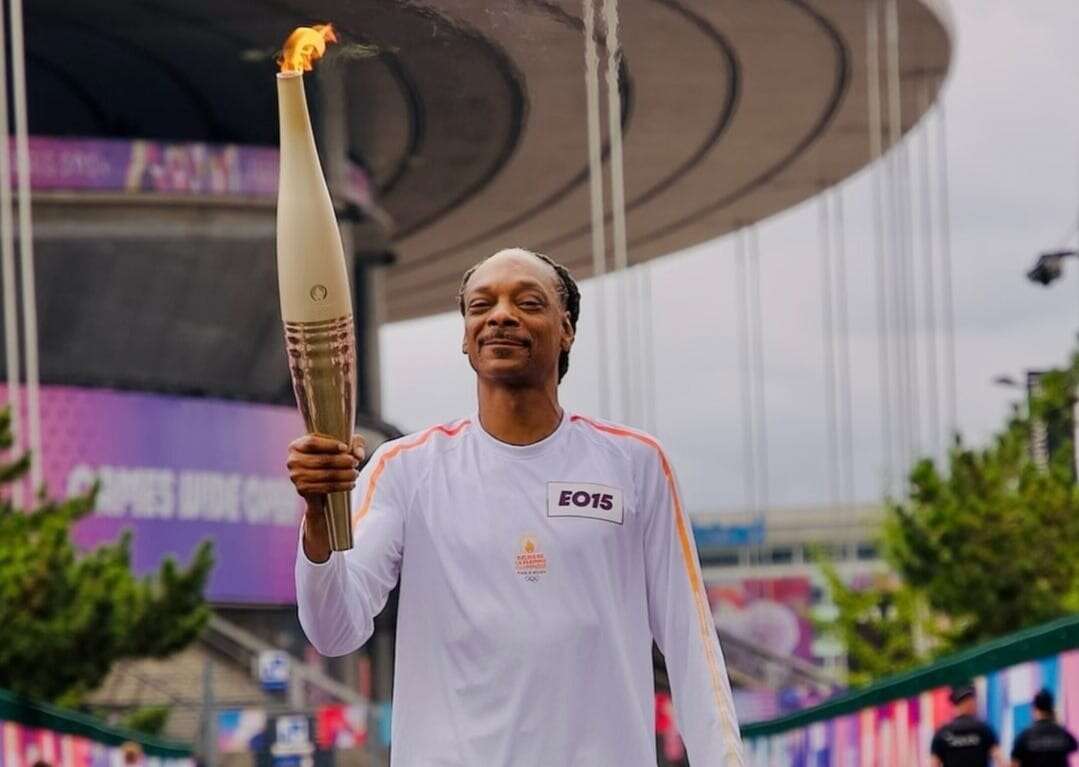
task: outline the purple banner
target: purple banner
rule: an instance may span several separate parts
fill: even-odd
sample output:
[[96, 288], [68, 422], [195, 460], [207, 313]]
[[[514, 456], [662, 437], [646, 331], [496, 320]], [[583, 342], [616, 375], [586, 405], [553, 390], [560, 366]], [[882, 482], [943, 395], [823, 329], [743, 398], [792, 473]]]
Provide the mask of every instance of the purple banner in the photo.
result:
[[[255, 199], [272, 199], [276, 197], [278, 174], [278, 151], [272, 147], [95, 139], [30, 137], [31, 189], [38, 191], [110, 192], [243, 197]], [[345, 199], [364, 209], [372, 207], [371, 188], [366, 173], [358, 165], [350, 164], [346, 177]], [[14, 139], [9, 139], [10, 151], [14, 154]]]
[[[133, 561], [139, 573], [152, 569], [169, 553], [185, 563], [199, 542], [209, 538], [215, 541], [216, 564], [207, 596], [217, 602], [284, 604], [294, 602], [293, 560], [302, 505], [288, 479], [284, 464], [288, 442], [305, 432], [295, 408], [46, 385], [41, 390], [43, 469], [49, 495], [57, 499], [85, 490], [98, 477], [102, 484], [96, 511], [77, 526], [74, 538], [81, 547], [115, 539], [124, 528], [134, 532]], [[7, 387], [0, 385], [5, 403]]]

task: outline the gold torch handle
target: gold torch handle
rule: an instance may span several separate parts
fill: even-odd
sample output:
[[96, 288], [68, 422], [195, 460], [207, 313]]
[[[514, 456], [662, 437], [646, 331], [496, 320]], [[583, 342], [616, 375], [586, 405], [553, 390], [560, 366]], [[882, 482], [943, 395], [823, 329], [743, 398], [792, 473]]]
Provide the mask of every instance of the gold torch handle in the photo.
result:
[[[334, 438], [347, 445], [351, 443], [355, 411], [355, 370], [356, 364], [353, 317], [349, 315], [328, 321], [285, 323], [285, 337], [290, 371], [297, 403], [308, 432]], [[353, 546], [350, 493], [342, 492], [327, 495], [325, 506], [331, 551], [350, 550]]]

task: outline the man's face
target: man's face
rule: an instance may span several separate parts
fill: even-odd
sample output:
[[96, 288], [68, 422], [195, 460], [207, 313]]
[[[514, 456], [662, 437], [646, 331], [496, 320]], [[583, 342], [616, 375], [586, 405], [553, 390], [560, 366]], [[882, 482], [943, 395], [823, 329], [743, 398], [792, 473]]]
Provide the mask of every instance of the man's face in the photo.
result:
[[973, 716], [977, 714], [977, 699], [973, 696], [968, 696], [954, 706], [957, 714], [958, 715]]
[[551, 266], [527, 252], [510, 250], [498, 253], [483, 263], [470, 277], [464, 291], [464, 335], [463, 348], [473, 368], [481, 378], [514, 386], [543, 386], [552, 379], [557, 382], [559, 356], [563, 350], [568, 351], [573, 343], [573, 330], [559, 292], [559, 278]]

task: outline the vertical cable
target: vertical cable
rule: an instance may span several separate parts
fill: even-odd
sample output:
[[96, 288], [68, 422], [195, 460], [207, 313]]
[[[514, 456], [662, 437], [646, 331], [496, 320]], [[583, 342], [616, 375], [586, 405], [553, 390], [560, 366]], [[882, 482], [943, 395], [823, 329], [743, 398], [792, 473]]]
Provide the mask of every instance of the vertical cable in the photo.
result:
[[642, 336], [642, 345], [644, 364], [642, 382], [643, 396], [643, 426], [649, 433], [657, 434], [655, 375], [656, 368], [652, 289], [652, 267], [650, 263], [646, 263], [641, 266], [641, 290], [640, 301]]
[[637, 371], [636, 400], [638, 419], [638, 429], [648, 432], [647, 396], [645, 379], [646, 375], [645, 369], [648, 363], [645, 337], [646, 331], [644, 324], [644, 264], [640, 264], [632, 269], [633, 274], [631, 295], [633, 304], [637, 307], [637, 314], [632, 341], [635, 347], [635, 363]]
[[18, 179], [20, 260], [22, 283], [24, 350], [26, 358], [26, 386], [27, 398], [28, 446], [32, 454], [30, 476], [32, 494], [41, 487], [43, 476], [39, 391], [38, 344], [35, 275], [31, 208], [30, 163], [28, 141], [28, 128], [22, 0], [11, 0], [12, 73], [16, 136], [16, 155]]
[[905, 363], [904, 348], [905, 326], [903, 320], [903, 306], [901, 289], [902, 273], [898, 263], [895, 206], [895, 159], [890, 153], [885, 158], [885, 235], [888, 277], [887, 287], [891, 334], [887, 340], [890, 347], [891, 358], [894, 362], [893, 377], [896, 475], [901, 493], [906, 474], [910, 440], [909, 430], [910, 426], [907, 378], [909, 370]]
[[913, 189], [909, 143], [905, 141], [896, 148], [900, 171], [898, 177], [900, 185], [900, 229], [902, 236], [903, 298], [905, 302], [904, 312], [907, 324], [906, 341], [906, 350], [910, 391], [908, 396], [911, 415], [911, 462], [916, 461], [923, 449], [923, 421], [921, 411], [921, 380], [919, 354], [920, 337], [922, 329], [919, 323], [915, 250], [913, 231]]
[[619, 331], [625, 335], [625, 350], [626, 356], [625, 369], [627, 373], [625, 382], [627, 397], [622, 422], [635, 428], [642, 428], [640, 420], [640, 378], [641, 370], [639, 336], [639, 325], [636, 321], [635, 312], [637, 297], [637, 267], [627, 267], [617, 277], [623, 284], [625, 307], [625, 326]]
[[[22, 417], [21, 398], [21, 370], [18, 333], [16, 271], [15, 273], [13, 207], [11, 191], [12, 176], [11, 171], [9, 131], [9, 110], [7, 84], [7, 37], [3, 9], [0, 5], [0, 115], [3, 143], [0, 153], [0, 259], [2, 263], [5, 360], [7, 375], [7, 400], [11, 411], [12, 453], [17, 457], [23, 449], [21, 422]], [[22, 505], [21, 482], [11, 484], [11, 501], [17, 508]]]
[[890, 63], [890, 87], [895, 109], [892, 125], [895, 141], [893, 152], [897, 163], [897, 222], [899, 262], [902, 278], [900, 282], [904, 324], [904, 357], [907, 407], [909, 414], [908, 472], [922, 450], [922, 422], [920, 402], [920, 367], [918, 350], [920, 333], [917, 305], [915, 246], [912, 230], [913, 208], [912, 176], [910, 166], [910, 150], [908, 142], [902, 140], [902, 100], [899, 17], [897, 0], [889, 0], [888, 28]]
[[746, 254], [746, 238], [744, 229], [739, 228], [735, 234], [735, 278], [738, 346], [743, 452], [743, 481], [746, 508], [755, 516], [761, 511], [756, 493], [757, 487], [755, 464], [755, 450], [753, 430], [753, 413], [751, 383], [751, 368], [749, 346], [749, 327], [747, 293]]
[[756, 461], [757, 467], [755, 474], [758, 484], [756, 495], [762, 517], [767, 511], [770, 501], [770, 485], [767, 431], [766, 391], [764, 370], [762, 300], [760, 273], [760, 253], [757, 226], [753, 224], [749, 231], [749, 241], [750, 247], [748, 256], [750, 337], [753, 351], [752, 390], [755, 409], [755, 427], [754, 432], [757, 455]]
[[601, 149], [598, 62], [594, 20], [595, 12], [593, 0], [583, 0], [585, 51], [585, 68], [590, 196], [592, 231], [593, 281], [596, 291], [598, 393], [599, 397], [598, 404], [600, 416], [605, 419], [611, 419], [606, 297], [606, 255], [603, 189], [603, 173]]
[[841, 441], [844, 502], [853, 506], [855, 495], [851, 368], [848, 310], [848, 288], [846, 272], [845, 241], [845, 227], [842, 188], [837, 186], [833, 195], [834, 228], [835, 280], [836, 327], [837, 333], [839, 408], [839, 428]]
[[891, 390], [893, 384], [890, 346], [892, 335], [890, 327], [887, 286], [887, 259], [884, 240], [882, 174], [881, 166], [883, 121], [880, 86], [879, 18], [880, 0], [867, 0], [866, 9], [868, 114], [872, 191], [872, 216], [875, 252], [875, 265], [878, 372], [881, 424], [883, 476], [882, 481], [883, 496], [891, 495], [894, 472], [893, 437], [892, 422], [893, 416]]
[[606, 80], [608, 103], [608, 128], [610, 139], [612, 229], [614, 250], [614, 268], [618, 272], [617, 279], [618, 330], [622, 408], [622, 417], [628, 420], [632, 414], [630, 378], [634, 373], [630, 368], [629, 332], [628, 260], [625, 210], [623, 149], [621, 119], [621, 99], [619, 85], [619, 73], [622, 54], [618, 34], [618, 0], [604, 0], [603, 8], [606, 25], [606, 39], [607, 59]]
[[936, 342], [938, 330], [936, 314], [936, 298], [934, 244], [934, 232], [932, 212], [932, 191], [930, 167], [929, 120], [929, 106], [928, 81], [923, 77], [921, 84], [921, 111], [927, 116], [920, 129], [921, 209], [922, 218], [921, 227], [923, 258], [923, 273], [925, 302], [926, 386], [930, 448], [930, 453], [935, 456], [939, 455], [942, 448], [940, 422], [939, 396], [940, 386], [937, 364], [938, 351]]
[[889, 143], [891, 147], [887, 159], [889, 181], [891, 232], [892, 237], [891, 258], [894, 290], [893, 305], [895, 317], [895, 327], [899, 416], [898, 420], [899, 440], [899, 469], [904, 485], [911, 465], [915, 429], [912, 399], [914, 384], [911, 379], [910, 326], [906, 262], [906, 247], [903, 222], [903, 194], [900, 156], [901, 150], [901, 103], [899, 61], [898, 17], [897, 0], [886, 0], [885, 28], [886, 36], [886, 77], [888, 88]]
[[958, 429], [955, 330], [955, 314], [952, 276], [948, 152], [946, 113], [943, 96], [938, 96], [937, 115], [937, 160], [939, 176], [939, 191], [940, 209], [939, 220], [941, 276], [942, 280], [942, 302], [944, 333], [944, 345], [945, 411], [947, 415], [948, 440], [950, 445]]
[[822, 338], [827, 444], [827, 467], [829, 482], [830, 502], [833, 509], [838, 507], [840, 490], [836, 416], [835, 347], [832, 311], [832, 291], [831, 244], [828, 195], [823, 189], [818, 195], [819, 214], [820, 280], [822, 317]]
[[642, 355], [643, 351], [640, 341], [641, 329], [639, 311], [639, 265], [624, 270], [627, 312], [625, 333], [627, 337], [628, 369], [627, 385], [629, 396], [626, 418], [626, 423], [643, 430], [643, 359]]

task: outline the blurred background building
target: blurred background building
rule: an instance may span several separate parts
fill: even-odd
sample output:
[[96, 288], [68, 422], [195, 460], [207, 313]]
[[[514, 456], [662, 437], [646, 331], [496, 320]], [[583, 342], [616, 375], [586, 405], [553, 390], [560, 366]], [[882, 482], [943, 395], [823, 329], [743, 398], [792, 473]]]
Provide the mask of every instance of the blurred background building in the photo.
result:
[[[218, 563], [209, 593], [217, 616], [199, 644], [175, 658], [121, 665], [93, 700], [116, 711], [151, 703], [171, 706], [168, 734], [198, 742], [207, 761], [266, 759], [272, 742], [315, 740], [363, 747], [371, 759], [385, 743], [392, 670], [393, 602], [364, 650], [343, 659], [319, 659], [306, 644], [295, 618], [292, 570], [299, 506], [282, 471], [285, 446], [300, 431], [282, 344], [274, 262], [277, 122], [272, 59], [292, 27], [330, 19], [345, 42], [307, 84], [320, 152], [334, 196], [351, 266], [360, 358], [360, 427], [371, 449], [401, 432], [382, 420], [377, 333], [382, 324], [452, 310], [462, 270], [503, 246], [520, 245], [549, 253], [583, 279], [596, 272], [591, 210], [583, 3], [537, 0], [395, 2], [314, 0], [226, 4], [197, 0], [140, 2], [35, 0], [26, 5], [26, 55], [41, 393], [42, 468], [50, 494], [63, 495], [103, 478], [100, 508], [77, 532], [86, 546], [134, 528], [136, 564], [148, 568], [170, 553], [184, 560], [203, 537], [215, 539]], [[598, 77], [601, 129], [616, 114], [627, 161], [624, 208], [627, 264], [641, 263], [741, 228], [813, 197], [871, 163], [932, 108], [953, 56], [951, 19], [941, 0], [716, 3], [703, 0], [650, 0], [621, 4], [615, 99]], [[810, 509], [753, 508], [740, 517], [702, 515], [696, 521], [711, 602], [722, 627], [744, 713], [765, 718], [827, 689], [842, 661], [838, 650], [813, 635], [812, 612], [828, 609], [808, 554], [818, 548], [836, 555], [845, 574], [861, 578], [879, 566], [872, 531], [879, 509], [832, 506]], [[595, 38], [601, 72], [614, 52], [599, 21]], [[603, 271], [619, 267], [618, 237], [611, 235], [601, 260]], [[613, 146], [602, 141], [600, 177], [608, 178]], [[895, 14], [867, 28], [867, 6]], [[599, 220], [614, 227], [621, 212], [610, 203]]]

